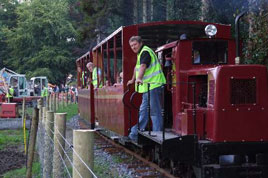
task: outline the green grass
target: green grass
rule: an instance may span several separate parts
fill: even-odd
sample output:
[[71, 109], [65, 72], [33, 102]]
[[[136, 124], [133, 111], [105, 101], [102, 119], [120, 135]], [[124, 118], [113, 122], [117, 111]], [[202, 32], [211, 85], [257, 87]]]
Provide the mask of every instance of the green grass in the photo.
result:
[[[17, 169], [10, 171], [3, 175], [4, 178], [25, 178], [26, 176], [26, 169], [24, 166], [23, 168]], [[34, 178], [41, 178], [40, 173], [40, 163], [36, 162], [33, 165], [32, 170], [32, 174]]]
[[69, 104], [69, 105], [65, 107], [61, 106], [59, 108], [56, 112], [57, 113], [65, 113], [66, 111], [67, 115], [67, 121], [69, 120], [74, 116], [78, 114], [78, 105], [76, 104]]
[[6, 148], [7, 146], [18, 145], [19, 142], [22, 146], [24, 143], [23, 131], [22, 129], [20, 130], [0, 130], [0, 150]]

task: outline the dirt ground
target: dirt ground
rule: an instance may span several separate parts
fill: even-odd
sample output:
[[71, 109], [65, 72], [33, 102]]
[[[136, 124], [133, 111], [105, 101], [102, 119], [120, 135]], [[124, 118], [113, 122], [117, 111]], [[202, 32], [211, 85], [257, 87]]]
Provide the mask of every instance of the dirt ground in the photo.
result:
[[4, 149], [5, 150], [0, 150], [0, 176], [9, 171], [15, 169], [20, 168], [24, 166], [26, 162], [26, 157], [24, 154], [21, 146], [17, 145], [18, 146], [10, 146]]

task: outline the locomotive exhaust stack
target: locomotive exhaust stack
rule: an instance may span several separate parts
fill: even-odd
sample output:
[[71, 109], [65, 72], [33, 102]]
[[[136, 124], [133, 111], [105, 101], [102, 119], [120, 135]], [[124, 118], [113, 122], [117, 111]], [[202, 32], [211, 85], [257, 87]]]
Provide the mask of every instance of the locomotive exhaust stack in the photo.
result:
[[245, 11], [243, 12], [242, 12], [236, 16], [235, 21], [235, 32], [236, 48], [236, 53], [235, 64], [238, 64], [236, 65], [240, 64], [240, 44], [239, 40], [240, 36], [240, 32], [239, 23], [241, 18], [245, 15], [246, 11]]

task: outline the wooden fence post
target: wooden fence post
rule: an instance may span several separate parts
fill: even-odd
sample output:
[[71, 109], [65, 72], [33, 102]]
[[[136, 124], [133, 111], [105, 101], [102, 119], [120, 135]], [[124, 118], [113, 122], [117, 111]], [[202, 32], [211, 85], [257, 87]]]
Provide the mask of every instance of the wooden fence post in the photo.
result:
[[54, 93], [53, 98], [53, 111], [56, 112], [56, 93]]
[[54, 135], [53, 133], [54, 127], [53, 129], [54, 123], [54, 112], [52, 111], [48, 111], [46, 112], [45, 129], [45, 141], [44, 158], [44, 164], [43, 175], [45, 178], [49, 178], [52, 177], [52, 168], [53, 154], [51, 154], [53, 150], [53, 139]]
[[46, 105], [45, 106], [47, 107], [47, 111], [48, 111], [50, 110], [49, 106], [50, 94], [49, 92], [47, 97], [46, 95]]
[[56, 93], [56, 112], [59, 108], [59, 93]]
[[38, 101], [38, 106], [37, 106], [39, 110], [39, 120], [43, 121], [42, 120], [42, 110], [43, 100], [41, 97]]
[[64, 101], [65, 103], [64, 99], [65, 101], [65, 96], [63, 92], [61, 92], [61, 106], [64, 107], [65, 106]]
[[33, 116], [32, 120], [31, 129], [29, 143], [28, 156], [27, 161], [27, 165], [26, 178], [31, 178], [32, 176], [32, 166], [34, 158], [34, 151], [36, 140], [38, 124], [38, 118], [39, 120], [38, 115], [39, 115], [38, 113], [38, 109], [36, 108], [34, 108]]
[[[84, 178], [89, 178], [93, 177], [89, 170], [86, 167], [81, 161], [77, 155], [74, 153], [76, 153], [81, 157], [86, 164], [86, 165], [90, 167], [91, 170], [93, 170], [94, 164], [94, 135], [95, 131], [93, 130], [74, 130], [73, 133], [73, 142], [74, 146], [73, 161], [73, 166], [78, 170], [76, 171], [73, 167], [73, 178], [80, 178], [81, 176]], [[79, 171], [79, 175], [78, 173]]]
[[43, 106], [42, 109], [43, 109], [42, 122], [42, 123], [44, 127], [46, 122], [47, 108]]
[[[61, 178], [63, 174], [63, 164], [62, 159], [64, 159], [64, 155], [65, 141], [64, 139], [65, 138], [66, 124], [66, 113], [55, 113], [54, 118], [55, 116], [54, 123], [54, 144], [53, 163], [53, 178]], [[63, 138], [61, 137], [65, 137]]]
[[64, 105], [66, 108], [68, 104], [68, 94], [66, 93], [64, 94], [65, 98], [64, 96], [65, 100]]
[[53, 94], [51, 92], [49, 102], [49, 110], [51, 110], [52, 112], [53, 108], [52, 106], [53, 100]]
[[26, 111], [25, 107], [26, 103], [26, 99], [27, 98], [23, 97], [22, 110], [22, 129], [23, 127], [25, 117], [26, 119], [26, 114], [24, 113], [26, 113], [25, 109]]

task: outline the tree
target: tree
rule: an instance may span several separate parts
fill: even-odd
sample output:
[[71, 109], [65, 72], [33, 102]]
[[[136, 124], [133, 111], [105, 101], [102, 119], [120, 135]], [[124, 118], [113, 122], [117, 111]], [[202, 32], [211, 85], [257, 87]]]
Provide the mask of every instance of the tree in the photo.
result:
[[60, 84], [67, 77], [69, 73], [74, 72], [74, 62], [75, 58], [72, 54], [72, 48], [75, 44], [76, 32], [68, 18], [68, 5], [67, 1], [61, 0], [33, 0], [29, 3], [22, 3], [20, 7], [17, 9], [18, 23], [17, 27], [7, 30], [7, 41], [10, 52], [10, 60], [8, 61], [17, 72], [24, 73], [29, 77], [36, 75], [47, 75], [50, 82]]
[[[15, 27], [17, 22], [16, 20], [17, 16], [15, 12], [16, 9], [19, 5], [17, 1], [18, 0], [1, 0], [0, 7], [0, 68], [3, 68], [4, 66], [4, 60], [8, 60], [9, 56], [9, 52], [8, 52], [6, 40], [7, 38], [5, 31], [8, 29], [11, 29]], [[11, 67], [8, 65], [4, 67]], [[6, 62], [5, 62], [5, 63], [9, 64]]]
[[267, 32], [268, 26], [268, 2], [264, 0], [257, 1], [253, 0], [249, 0], [250, 11], [249, 14], [249, 31], [248, 29], [249, 34], [248, 36], [247, 45], [244, 50], [245, 52], [245, 63], [250, 63], [268, 65], [268, 47], [267, 49], [268, 43], [268, 30]]

